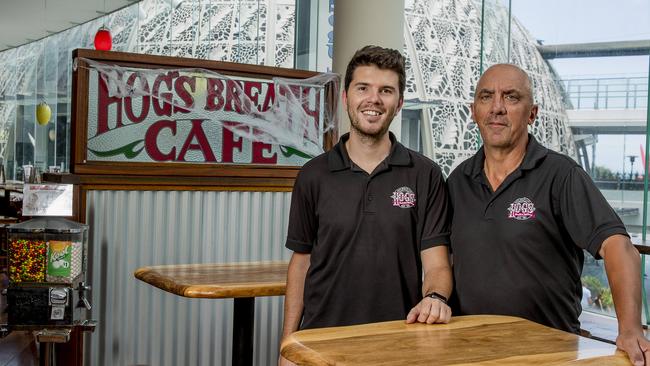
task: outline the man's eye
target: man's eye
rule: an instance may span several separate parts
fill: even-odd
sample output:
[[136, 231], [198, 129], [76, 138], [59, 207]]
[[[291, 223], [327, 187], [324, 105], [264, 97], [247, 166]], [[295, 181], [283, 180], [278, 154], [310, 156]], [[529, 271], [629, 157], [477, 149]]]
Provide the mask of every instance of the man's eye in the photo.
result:
[[479, 97], [480, 101], [486, 102], [487, 101], [491, 100], [491, 97], [493, 96], [485, 94], [487, 95], [482, 95]]
[[359, 91], [365, 91], [367, 89], [366, 86], [357, 86], [356, 90], [357, 89]]
[[518, 101], [520, 99], [519, 96], [515, 95], [506, 95], [505, 98], [506, 100], [511, 101]]
[[382, 89], [381, 92], [383, 94], [389, 94], [387, 95], [393, 94], [393, 90], [391, 89]]

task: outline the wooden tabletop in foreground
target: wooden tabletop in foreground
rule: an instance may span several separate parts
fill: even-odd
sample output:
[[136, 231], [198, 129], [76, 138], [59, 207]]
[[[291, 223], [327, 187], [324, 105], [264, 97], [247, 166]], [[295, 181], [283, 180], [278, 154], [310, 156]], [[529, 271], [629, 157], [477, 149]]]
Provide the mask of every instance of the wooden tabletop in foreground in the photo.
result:
[[283, 295], [285, 293], [288, 262], [249, 262], [245, 263], [205, 264], [167, 265], [144, 267], [136, 270], [134, 274], [136, 278], [163, 290], [181, 296], [196, 298], [234, 298]]
[[283, 341], [281, 351], [283, 356], [299, 365], [456, 365], [563, 365], [569, 363], [573, 365], [631, 365], [624, 353], [616, 350], [615, 346], [543, 326], [517, 317], [485, 315], [453, 317], [449, 324], [406, 324], [402, 321], [396, 321], [340, 327], [303, 330], [292, 334]]

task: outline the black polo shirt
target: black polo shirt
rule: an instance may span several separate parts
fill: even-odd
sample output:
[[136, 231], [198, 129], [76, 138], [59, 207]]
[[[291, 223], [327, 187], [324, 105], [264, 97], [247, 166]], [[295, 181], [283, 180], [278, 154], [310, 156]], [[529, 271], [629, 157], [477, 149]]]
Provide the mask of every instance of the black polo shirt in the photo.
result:
[[455, 292], [458, 297], [460, 314], [499, 314], [520, 316], [559, 329], [574, 332], [579, 330], [580, 303], [582, 290], [580, 279], [584, 259], [583, 248], [599, 259], [598, 252], [604, 240], [615, 234], [627, 235], [624, 225], [583, 169], [568, 157], [546, 149], [530, 135], [525, 157], [519, 168], [510, 174], [496, 191], [492, 191], [483, 170], [484, 158], [483, 148], [473, 157], [464, 162], [449, 176], [448, 183], [453, 210], [451, 243], [455, 280]]
[[448, 211], [448, 195], [441, 171], [437, 165], [427, 158], [404, 147], [390, 134], [392, 145], [390, 154], [370, 175], [358, 167], [349, 159], [345, 148], [346, 134], [332, 150], [309, 161], [300, 171], [293, 190], [286, 247], [300, 253], [311, 253], [311, 263], [306, 278], [304, 294], [304, 309], [302, 329], [356, 324], [401, 319], [405, 318], [409, 310], [421, 300], [422, 272], [420, 251], [438, 245], [449, 245]]

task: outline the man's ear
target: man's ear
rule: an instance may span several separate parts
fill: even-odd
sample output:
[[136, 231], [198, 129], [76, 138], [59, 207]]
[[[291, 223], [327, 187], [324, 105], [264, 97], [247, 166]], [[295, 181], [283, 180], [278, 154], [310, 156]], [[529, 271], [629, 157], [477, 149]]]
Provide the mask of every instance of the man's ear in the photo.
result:
[[348, 91], [344, 90], [342, 92], [342, 102], [345, 109], [347, 105], [347, 92]]
[[474, 108], [474, 102], [470, 103], [470, 117], [473, 122], [476, 123]]
[[534, 104], [531, 108], [528, 123], [528, 125], [532, 125], [535, 121], [538, 113], [539, 108], [537, 104]]
[[403, 96], [401, 96], [396, 111], [396, 113], [400, 113], [398, 112], [402, 109], [404, 100], [403, 101]]

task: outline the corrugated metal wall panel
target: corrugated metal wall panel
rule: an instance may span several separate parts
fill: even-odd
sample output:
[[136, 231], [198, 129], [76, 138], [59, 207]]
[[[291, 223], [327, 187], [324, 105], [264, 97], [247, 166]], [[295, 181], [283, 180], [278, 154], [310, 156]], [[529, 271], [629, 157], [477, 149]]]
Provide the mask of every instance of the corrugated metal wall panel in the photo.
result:
[[[87, 365], [231, 365], [233, 300], [183, 298], [162, 291], [137, 280], [132, 274], [137, 268], [150, 265], [196, 263], [218, 263], [269, 260], [289, 260], [290, 253], [284, 246], [290, 201], [289, 192], [105, 191], [90, 191], [87, 195], [87, 221], [90, 225], [89, 244], [89, 274], [92, 287], [92, 318], [100, 321], [97, 330], [91, 334]], [[255, 300], [255, 365], [273, 365], [277, 359], [282, 316], [283, 297], [266, 297]]]

